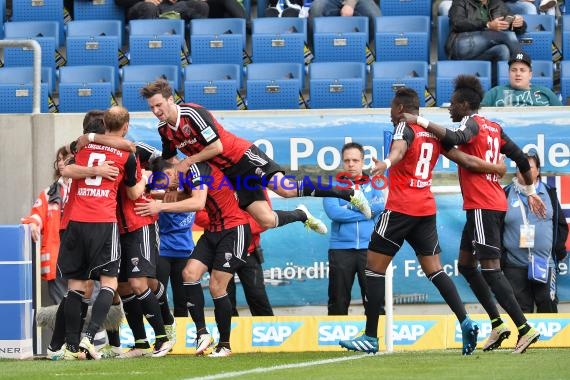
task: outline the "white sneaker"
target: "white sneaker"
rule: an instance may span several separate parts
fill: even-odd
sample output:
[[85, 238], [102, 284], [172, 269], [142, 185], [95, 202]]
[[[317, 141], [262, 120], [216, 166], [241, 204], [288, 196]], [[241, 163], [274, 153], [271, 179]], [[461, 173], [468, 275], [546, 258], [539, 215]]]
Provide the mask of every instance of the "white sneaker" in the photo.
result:
[[204, 333], [206, 334], [201, 334], [196, 340], [196, 350], [195, 354], [198, 355], [202, 355], [207, 349], [213, 345], [214, 341], [212, 337], [209, 333]]
[[369, 203], [364, 194], [361, 190], [356, 190], [355, 188], [354, 193], [354, 194], [351, 198], [350, 203], [361, 212], [364, 214], [367, 219], [371, 219], [372, 215], [371, 209]]
[[207, 356], [212, 357], [227, 357], [231, 355], [231, 351], [229, 348], [223, 347], [222, 347], [218, 345], [213, 351], [212, 353]]
[[101, 355], [96, 349], [93, 343], [92, 344], [86, 336], [85, 335], [78, 346], [86, 352], [87, 352], [91, 359], [95, 360], [99, 360], [101, 359]]
[[51, 350], [49, 346], [47, 349], [46, 356], [47, 359], [52, 360], [62, 360], [64, 359], [65, 349], [65, 345], [64, 345], [58, 350]]
[[161, 357], [165, 356], [171, 351], [174, 346], [175, 342], [169, 340], [167, 341], [163, 341], [161, 345], [156, 344], [152, 353], [152, 357]]
[[545, 12], [552, 8], [556, 6], [557, 2], [556, 0], [541, 0], [539, 7], [539, 9], [541, 12]]
[[123, 353], [116, 358], [120, 359], [125, 359], [130, 358], [145, 357], [152, 356], [153, 352], [154, 351], [150, 348], [134, 348], [134, 347]]
[[304, 223], [305, 227], [316, 232], [320, 234], [326, 234], [328, 231], [327, 226], [319, 219], [315, 217], [310, 213], [305, 205], [301, 204], [295, 208], [302, 211], [307, 215], [307, 219]]

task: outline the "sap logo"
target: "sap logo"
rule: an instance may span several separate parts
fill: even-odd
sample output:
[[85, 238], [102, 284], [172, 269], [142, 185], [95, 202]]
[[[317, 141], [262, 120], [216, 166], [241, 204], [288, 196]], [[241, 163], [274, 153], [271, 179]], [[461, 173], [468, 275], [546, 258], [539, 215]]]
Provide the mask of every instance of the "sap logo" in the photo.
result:
[[[186, 333], [185, 346], [188, 348], [195, 348], [197, 334], [196, 333], [196, 328], [194, 323], [190, 322], [186, 324]], [[219, 342], [219, 331], [215, 322], [211, 323], [206, 323], [206, 327], [208, 331], [211, 335], [215, 342]], [[232, 331], [237, 325], [237, 323], [232, 322], [231, 327]]]
[[252, 346], [280, 346], [303, 324], [300, 322], [282, 322], [280, 323], [254, 323], [252, 326]]
[[415, 343], [419, 339], [428, 331], [432, 328], [436, 321], [398, 321], [398, 323], [395, 323], [393, 327], [393, 337], [395, 345], [410, 345]]
[[546, 341], [551, 340], [559, 332], [565, 328], [570, 323], [570, 319], [560, 318], [555, 318], [541, 319], [533, 318], [529, 319], [528, 323], [539, 331], [540, 335], [540, 341]]
[[[122, 323], [120, 326], [120, 337], [121, 347], [125, 348], [126, 347], [133, 347], [135, 343], [135, 339], [131, 330], [127, 323]], [[150, 344], [153, 344], [155, 339], [154, 329], [147, 323], [145, 321], [145, 328], [146, 336]]]
[[348, 322], [344, 321], [340, 321], [334, 322], [330, 321], [328, 322], [320, 322], [318, 329], [318, 345], [338, 345], [338, 340], [345, 340], [354, 338], [362, 332], [365, 326], [365, 321], [360, 322], [352, 321]]

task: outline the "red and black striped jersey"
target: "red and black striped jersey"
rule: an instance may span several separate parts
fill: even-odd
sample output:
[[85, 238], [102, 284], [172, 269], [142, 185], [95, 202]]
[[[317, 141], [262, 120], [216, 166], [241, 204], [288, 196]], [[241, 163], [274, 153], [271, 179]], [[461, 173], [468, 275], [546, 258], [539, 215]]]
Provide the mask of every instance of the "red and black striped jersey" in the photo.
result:
[[252, 144], [252, 143], [225, 130], [222, 126], [207, 109], [195, 104], [182, 104], [178, 106], [178, 119], [175, 126], [170, 125], [165, 120], [159, 123], [158, 129], [162, 142], [162, 158], [168, 159], [176, 155], [178, 150], [189, 156], [200, 152], [207, 146], [218, 140], [222, 143], [223, 149], [222, 153], [210, 159], [209, 162], [220, 169], [224, 170], [236, 164], [242, 157], [244, 153]]
[[432, 178], [432, 171], [440, 155], [441, 145], [436, 136], [415, 124], [407, 124], [403, 122], [396, 126], [392, 141], [403, 140], [407, 143], [408, 148], [402, 160], [392, 166], [389, 173], [389, 192], [385, 208], [412, 216], [424, 216], [436, 214], [435, 199], [431, 190]]

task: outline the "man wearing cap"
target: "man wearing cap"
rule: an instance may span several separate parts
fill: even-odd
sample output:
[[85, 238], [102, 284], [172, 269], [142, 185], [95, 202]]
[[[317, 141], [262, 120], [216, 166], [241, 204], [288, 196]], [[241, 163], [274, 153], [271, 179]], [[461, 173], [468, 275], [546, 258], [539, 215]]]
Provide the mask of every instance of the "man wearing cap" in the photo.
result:
[[482, 106], [500, 107], [505, 106], [562, 106], [561, 102], [555, 93], [547, 87], [534, 85], [531, 84], [532, 74], [532, 62], [530, 56], [526, 53], [521, 51], [512, 55], [508, 62], [509, 66], [509, 84], [496, 86], [486, 92], [481, 103]]

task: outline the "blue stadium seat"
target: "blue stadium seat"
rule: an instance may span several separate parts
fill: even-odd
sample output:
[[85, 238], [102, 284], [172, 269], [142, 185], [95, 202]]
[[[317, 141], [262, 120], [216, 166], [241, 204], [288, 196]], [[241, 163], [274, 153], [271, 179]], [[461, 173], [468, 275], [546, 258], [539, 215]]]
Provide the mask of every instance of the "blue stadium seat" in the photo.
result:
[[366, 63], [366, 45], [368, 42], [368, 18], [360, 16], [347, 17], [335, 16], [329, 17], [318, 17], [314, 18], [313, 44], [314, 46], [314, 62], [359, 62]]
[[64, 7], [63, 0], [45, 0], [41, 1], [21, 0], [12, 0], [12, 21], [56, 21], [59, 25], [58, 47], [64, 45], [64, 14], [63, 9]]
[[438, 61], [448, 60], [449, 58], [445, 50], [445, 46], [450, 32], [449, 20], [449, 16], [438, 16], [437, 42]]
[[560, 63], [560, 77], [561, 87], [562, 105], [570, 105], [570, 60], [568, 61], [565, 60]]
[[72, 21], [68, 23], [67, 28], [66, 48], [67, 62], [67, 66], [86, 65], [96, 65], [113, 66], [115, 69], [115, 83], [118, 87], [119, 79], [118, 50], [120, 47], [122, 39], [122, 25], [120, 21], [116, 20], [85, 20], [81, 21]]
[[307, 39], [307, 27], [306, 18], [297, 18], [285, 17], [283, 18], [259, 18], [252, 21], [253, 26], [252, 31], [252, 45], [253, 63], [287, 62], [304, 64], [304, 46]]
[[86, 112], [92, 109], [108, 109], [112, 104], [112, 97], [115, 87], [115, 68], [111, 66], [65, 66], [60, 68], [59, 79], [59, 112]]
[[394, 92], [401, 87], [409, 87], [414, 89], [418, 93], [420, 101], [420, 106], [425, 106], [425, 101], [424, 92], [428, 82], [428, 63], [423, 61], [393, 61], [391, 62], [375, 62], [371, 65], [372, 87], [372, 107], [381, 108], [385, 108], [390, 107]]
[[184, 81], [184, 96], [186, 101], [199, 104], [209, 109], [218, 110], [236, 110], [236, 96], [238, 91], [241, 86], [241, 78], [242, 70], [241, 65], [233, 64], [191, 64], [186, 67], [184, 71], [185, 76]]
[[[544, 86], [552, 90], [553, 84], [553, 74], [554, 66], [552, 61], [536, 60], [532, 60], [532, 77], [531, 82], [533, 85], [537, 85]], [[509, 64], [505, 61], [499, 61], [498, 64], [498, 85], [504, 85], [509, 83]]]
[[148, 65], [152, 64], [181, 66], [181, 49], [185, 46], [184, 27], [184, 20], [160, 19], [154, 19], [150, 20], [131, 20], [128, 27], [129, 35], [130, 65]]
[[[32, 67], [5, 67], [0, 69], [0, 98], [3, 100], [0, 103], [0, 114], [5, 113], [31, 113], [33, 110], [33, 71]], [[50, 82], [52, 77], [50, 68], [43, 68], [42, 72], [40, 90], [40, 110], [43, 114], [48, 112], [48, 93], [52, 84]]]
[[437, 105], [441, 106], [446, 103], [449, 103], [454, 89], [454, 80], [459, 74], [475, 75], [479, 78], [484, 91], [486, 91], [490, 88], [491, 74], [491, 63], [486, 61], [464, 60], [454, 60], [452, 61], [441, 61], [437, 63], [436, 78], [436, 97]]
[[400, 16], [419, 15], [431, 17], [432, 7], [432, 0], [381, 0], [380, 4], [382, 15], [387, 16]]
[[243, 51], [245, 47], [246, 35], [245, 20], [236, 18], [224, 18], [222, 19], [197, 19], [191, 20], [189, 24], [190, 36], [190, 52], [192, 63], [227, 63], [243, 65]]
[[366, 78], [366, 65], [361, 62], [323, 62], [321, 63], [312, 63], [309, 67], [309, 82], [310, 98], [309, 103], [311, 108], [362, 108], [362, 95], [365, 88]]
[[430, 31], [431, 25], [429, 16], [380, 16], [375, 19], [375, 41], [376, 61], [401, 61], [420, 60], [429, 62]]
[[178, 66], [172, 65], [137, 65], [139, 66], [128, 65], [123, 67], [122, 82], [122, 105], [130, 111], [148, 111], [148, 105], [146, 100], [140, 94], [140, 89], [152, 82], [160, 78], [164, 78], [168, 80], [173, 90], [179, 90], [180, 86], [180, 71]]
[[125, 8], [122, 7], [116, 4], [114, 0], [74, 0], [73, 13], [73, 19], [78, 21], [81, 20], [117, 20], [124, 23], [125, 19]]
[[247, 91], [247, 106], [249, 110], [270, 109], [294, 109], [299, 108], [299, 94], [303, 87], [302, 81], [303, 79], [302, 71], [305, 65], [301, 63], [253, 63], [247, 66], [247, 79], [246, 83]]
[[530, 55], [533, 60], [552, 60], [552, 43], [555, 37], [555, 15], [524, 15], [525, 22], [527, 23], [527, 31], [522, 35], [518, 36], [522, 49]]
[[570, 15], [563, 15], [562, 18], [562, 51], [564, 60], [570, 60]]
[[[6, 39], [34, 39], [41, 45], [41, 54], [42, 66], [51, 68], [52, 82], [55, 83], [56, 67], [56, 58], [55, 54], [59, 39], [59, 23], [52, 21], [29, 21], [25, 22], [6, 22], [4, 25]], [[22, 48], [4, 48], [4, 62], [6, 67], [12, 67], [33, 66], [33, 51]]]

